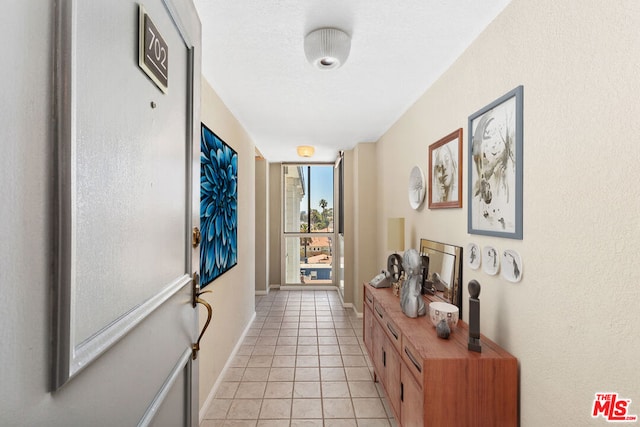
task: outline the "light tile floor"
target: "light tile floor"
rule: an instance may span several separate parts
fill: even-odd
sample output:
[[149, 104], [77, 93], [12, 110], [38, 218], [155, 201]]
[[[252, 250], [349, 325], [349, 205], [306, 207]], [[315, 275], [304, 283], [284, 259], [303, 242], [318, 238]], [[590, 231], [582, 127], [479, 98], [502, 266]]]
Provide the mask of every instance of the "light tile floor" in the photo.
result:
[[373, 372], [362, 338], [362, 319], [358, 319], [351, 309], [344, 309], [335, 291], [271, 291], [268, 296], [256, 297], [256, 318], [230, 366], [200, 427], [397, 427], [380, 385], [373, 382]]

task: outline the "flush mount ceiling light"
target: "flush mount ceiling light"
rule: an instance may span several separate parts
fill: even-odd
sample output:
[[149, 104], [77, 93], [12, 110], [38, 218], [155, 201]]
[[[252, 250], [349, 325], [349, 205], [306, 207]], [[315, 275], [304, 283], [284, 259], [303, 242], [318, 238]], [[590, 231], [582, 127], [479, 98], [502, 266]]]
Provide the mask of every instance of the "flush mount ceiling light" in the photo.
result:
[[308, 33], [304, 40], [304, 49], [308, 62], [317, 68], [325, 70], [338, 68], [345, 63], [349, 54], [351, 41], [350, 36], [341, 30], [333, 28], [321, 28]]
[[312, 146], [307, 146], [303, 145], [297, 147], [297, 152], [299, 156], [304, 157], [312, 157], [316, 149]]

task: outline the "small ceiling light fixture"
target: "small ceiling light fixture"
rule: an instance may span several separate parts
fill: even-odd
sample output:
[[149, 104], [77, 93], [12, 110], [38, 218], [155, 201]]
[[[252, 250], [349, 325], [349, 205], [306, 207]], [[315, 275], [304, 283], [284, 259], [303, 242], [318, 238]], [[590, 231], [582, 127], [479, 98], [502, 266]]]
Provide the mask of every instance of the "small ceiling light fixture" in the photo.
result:
[[299, 156], [304, 157], [312, 157], [315, 151], [315, 147], [311, 146], [302, 145], [297, 147], [297, 152]]
[[338, 68], [345, 63], [349, 55], [351, 42], [350, 36], [341, 30], [333, 28], [321, 28], [313, 31], [306, 35], [304, 42], [304, 49], [308, 62], [317, 68], [325, 70]]

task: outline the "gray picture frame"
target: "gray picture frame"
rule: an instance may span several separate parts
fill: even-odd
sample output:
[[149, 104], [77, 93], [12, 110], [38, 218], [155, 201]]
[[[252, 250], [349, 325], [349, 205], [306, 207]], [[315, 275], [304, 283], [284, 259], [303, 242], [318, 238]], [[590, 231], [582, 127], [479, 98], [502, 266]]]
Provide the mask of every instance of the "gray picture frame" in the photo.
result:
[[523, 240], [523, 88], [522, 84], [471, 115], [468, 120], [468, 233]]

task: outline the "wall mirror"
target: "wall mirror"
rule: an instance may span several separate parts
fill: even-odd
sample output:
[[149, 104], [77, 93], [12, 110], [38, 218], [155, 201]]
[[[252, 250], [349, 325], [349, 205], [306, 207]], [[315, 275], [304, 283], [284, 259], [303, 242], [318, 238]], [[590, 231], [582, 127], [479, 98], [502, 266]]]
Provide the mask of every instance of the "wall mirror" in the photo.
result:
[[460, 318], [462, 318], [462, 291], [461, 287], [462, 275], [462, 248], [458, 246], [447, 244], [426, 239], [420, 239], [420, 256], [428, 258], [428, 263], [423, 259], [423, 266], [427, 271], [423, 273], [423, 279], [422, 286], [423, 294], [427, 293], [431, 294], [444, 301], [455, 305], [459, 307]]

